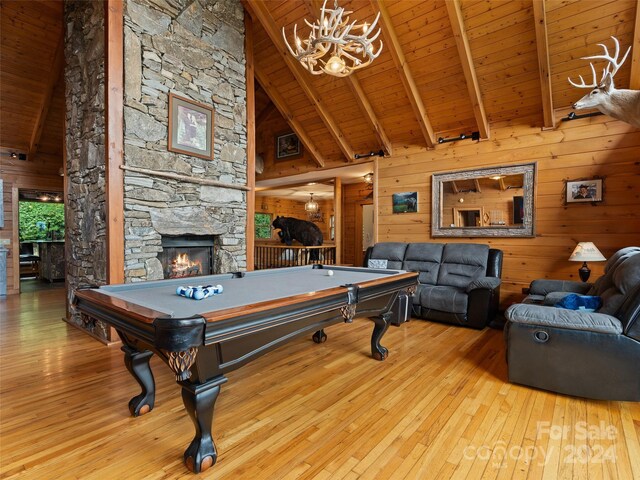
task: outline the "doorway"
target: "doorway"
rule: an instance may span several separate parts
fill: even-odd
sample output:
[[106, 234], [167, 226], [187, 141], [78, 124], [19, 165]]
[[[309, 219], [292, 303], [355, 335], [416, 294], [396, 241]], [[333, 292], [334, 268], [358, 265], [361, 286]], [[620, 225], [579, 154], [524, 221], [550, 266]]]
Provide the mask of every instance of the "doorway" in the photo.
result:
[[63, 197], [62, 192], [49, 191], [19, 190], [18, 215], [18, 232], [20, 249], [19, 264], [20, 291], [33, 290], [39, 285], [45, 286], [43, 282], [51, 283], [65, 280], [65, 256], [64, 233], [65, 223]]

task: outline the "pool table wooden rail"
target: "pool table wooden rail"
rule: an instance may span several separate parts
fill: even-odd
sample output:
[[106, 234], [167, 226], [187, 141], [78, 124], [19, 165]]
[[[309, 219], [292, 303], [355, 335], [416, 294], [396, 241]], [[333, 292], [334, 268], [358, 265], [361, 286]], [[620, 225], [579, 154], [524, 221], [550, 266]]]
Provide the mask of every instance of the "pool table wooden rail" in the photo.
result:
[[[215, 322], [243, 315], [247, 315], [299, 303], [310, 298], [322, 298], [345, 293], [345, 288], [350, 288], [349, 284], [335, 287], [277, 299], [254, 303], [222, 310], [215, 310], [198, 315], [208, 322]], [[76, 295], [77, 299], [74, 303], [79, 304], [83, 299], [100, 305], [113, 312], [119, 312], [134, 320], [146, 323], [153, 323], [158, 318], [173, 318], [178, 321], [181, 317], [168, 317], [166, 313], [157, 311], [101, 292], [96, 288], [78, 289]], [[366, 289], [387, 284], [386, 279], [382, 278], [357, 283], [358, 289]], [[394, 280], [399, 281], [408, 280], [410, 284], [415, 284], [416, 273], [407, 272], [394, 276]]]

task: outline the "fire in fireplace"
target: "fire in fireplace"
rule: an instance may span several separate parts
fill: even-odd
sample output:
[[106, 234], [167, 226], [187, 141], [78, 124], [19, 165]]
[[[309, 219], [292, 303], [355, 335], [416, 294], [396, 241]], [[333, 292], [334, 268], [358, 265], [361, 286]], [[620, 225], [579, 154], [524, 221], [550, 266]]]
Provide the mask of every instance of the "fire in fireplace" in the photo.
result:
[[202, 264], [200, 260], [191, 261], [187, 252], [182, 254], [178, 254], [171, 262], [168, 269], [165, 272], [165, 278], [176, 278], [194, 276], [200, 275], [202, 270]]
[[208, 236], [194, 236], [186, 235], [184, 236], [162, 236], [162, 243], [163, 251], [157, 255], [163, 267], [164, 278], [178, 278], [205, 275], [209, 275], [215, 273], [214, 256], [214, 250], [215, 246], [214, 237]]

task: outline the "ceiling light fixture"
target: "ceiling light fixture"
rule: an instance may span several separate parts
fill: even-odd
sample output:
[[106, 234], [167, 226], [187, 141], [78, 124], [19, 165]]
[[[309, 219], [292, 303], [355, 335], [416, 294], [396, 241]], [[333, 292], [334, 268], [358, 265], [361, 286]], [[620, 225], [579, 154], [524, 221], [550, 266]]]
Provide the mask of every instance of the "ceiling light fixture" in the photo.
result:
[[[289, 51], [311, 74], [318, 75], [324, 73], [339, 77], [349, 76], [353, 71], [367, 66], [381, 54], [383, 44], [381, 40], [378, 49], [374, 52], [372, 44], [380, 34], [380, 28], [369, 38], [377, 24], [380, 15], [380, 11], [371, 25], [366, 23], [358, 24], [354, 21], [350, 23], [348, 15], [353, 11], [346, 11], [334, 0], [334, 9], [326, 8], [327, 0], [325, 0], [320, 12], [320, 17], [314, 25], [305, 19], [304, 22], [312, 29], [307, 40], [302, 40], [297, 33], [297, 23], [293, 29], [295, 52], [286, 38], [284, 26], [282, 30], [283, 37]], [[362, 32], [360, 36], [351, 32]]]
[[384, 157], [384, 150], [380, 150], [376, 152], [372, 151], [367, 154], [355, 154], [353, 158], [357, 159], [376, 156], [383, 157]]
[[457, 137], [448, 138], [440, 137], [438, 138], [438, 142], [439, 144], [457, 141], [459, 140], [470, 139], [475, 141], [479, 141], [480, 139], [480, 135], [478, 131], [474, 131], [476, 132], [472, 132], [471, 136], [469, 136], [464, 133], [461, 134]]
[[319, 206], [317, 202], [313, 199], [313, 193], [310, 193], [310, 197], [309, 201], [305, 203], [305, 210], [309, 213], [314, 213], [318, 212], [319, 208]]
[[373, 182], [373, 173], [371, 172], [368, 173], [363, 176], [364, 180], [367, 184], [372, 184]]
[[603, 115], [603, 113], [599, 112], [593, 112], [579, 115], [574, 112], [570, 112], [565, 118], [562, 118], [562, 121], [567, 121], [585, 118], [601, 115]]

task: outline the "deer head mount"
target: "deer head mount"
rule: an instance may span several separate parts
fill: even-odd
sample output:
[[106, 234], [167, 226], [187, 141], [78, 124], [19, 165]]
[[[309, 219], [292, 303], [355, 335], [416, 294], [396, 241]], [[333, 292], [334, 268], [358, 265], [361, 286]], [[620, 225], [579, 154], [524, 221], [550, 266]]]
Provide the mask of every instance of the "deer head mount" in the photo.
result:
[[593, 63], [590, 63], [593, 79], [592, 83], [586, 84], [582, 76], [579, 76], [580, 80], [579, 84], [568, 78], [569, 83], [575, 87], [593, 89], [589, 93], [573, 104], [573, 109], [595, 108], [605, 114], [630, 124], [636, 127], [640, 127], [640, 91], [636, 90], [620, 89], [615, 88], [613, 78], [627, 58], [632, 47], [629, 47], [621, 60], [619, 60], [620, 52], [619, 42], [615, 37], [611, 37], [615, 45], [615, 52], [613, 56], [609, 54], [607, 47], [603, 44], [598, 44], [604, 49], [604, 54], [585, 57], [581, 58], [587, 60], [605, 60], [607, 64], [599, 82], [596, 81], [597, 77]]

